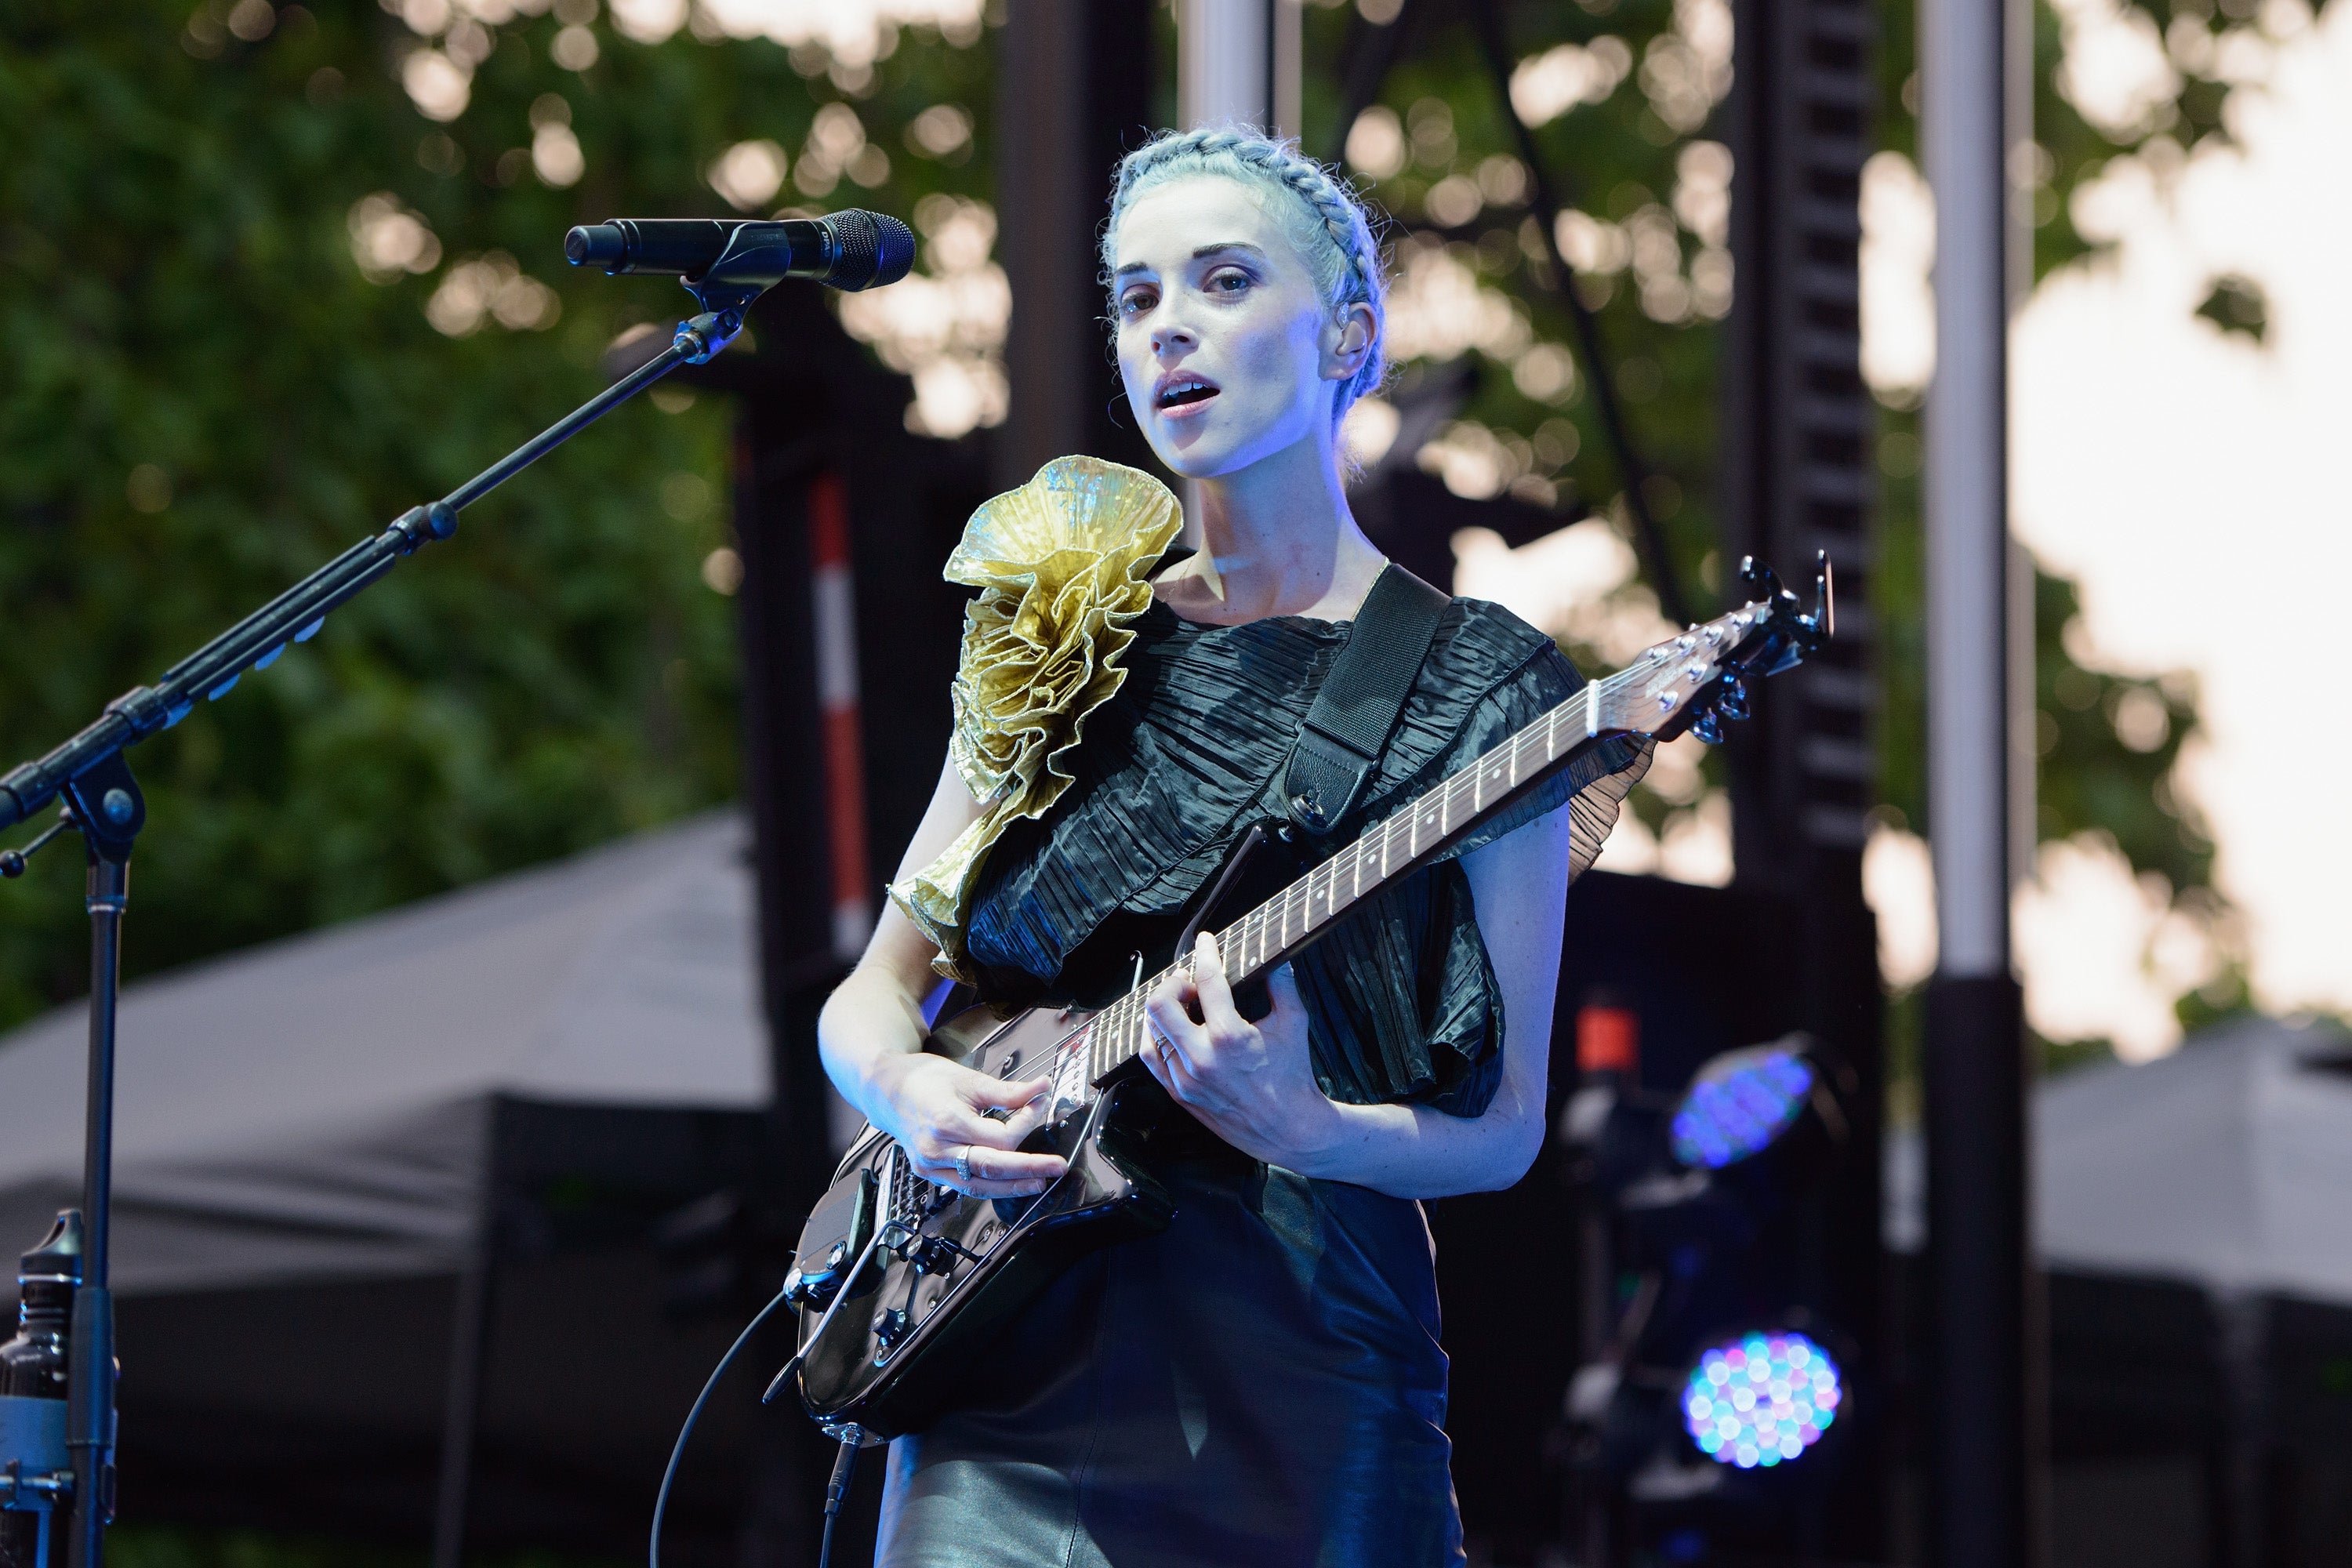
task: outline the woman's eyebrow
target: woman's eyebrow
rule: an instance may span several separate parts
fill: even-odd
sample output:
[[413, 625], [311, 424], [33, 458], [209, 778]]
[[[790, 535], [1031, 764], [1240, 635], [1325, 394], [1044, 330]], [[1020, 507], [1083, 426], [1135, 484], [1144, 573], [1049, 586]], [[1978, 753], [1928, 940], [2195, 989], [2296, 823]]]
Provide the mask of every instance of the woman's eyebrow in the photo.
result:
[[[1266, 259], [1265, 251], [1250, 242], [1234, 240], [1212, 243], [1197, 247], [1192, 254], [1193, 259], [1202, 259], [1224, 252], [1242, 252], [1263, 262]], [[1135, 261], [1118, 267], [1112, 276], [1119, 278], [1152, 269], [1148, 262]]]

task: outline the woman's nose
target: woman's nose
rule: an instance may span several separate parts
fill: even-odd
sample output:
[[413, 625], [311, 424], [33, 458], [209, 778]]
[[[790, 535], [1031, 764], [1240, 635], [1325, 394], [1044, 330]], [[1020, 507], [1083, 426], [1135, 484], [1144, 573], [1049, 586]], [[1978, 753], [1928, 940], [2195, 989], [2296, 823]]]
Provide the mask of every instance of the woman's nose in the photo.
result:
[[1189, 325], [1180, 321], [1164, 321], [1154, 325], [1151, 340], [1155, 353], [1164, 354], [1198, 346], [1199, 337]]

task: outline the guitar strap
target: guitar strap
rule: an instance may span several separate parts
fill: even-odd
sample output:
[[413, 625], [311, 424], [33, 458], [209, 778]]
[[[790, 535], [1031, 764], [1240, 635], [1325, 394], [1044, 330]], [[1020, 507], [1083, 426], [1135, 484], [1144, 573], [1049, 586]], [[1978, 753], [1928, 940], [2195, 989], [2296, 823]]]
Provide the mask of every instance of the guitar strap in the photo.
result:
[[1357, 803], [1396, 726], [1451, 598], [1392, 562], [1373, 585], [1306, 718], [1287, 763], [1281, 793], [1292, 822], [1318, 837], [1332, 832]]

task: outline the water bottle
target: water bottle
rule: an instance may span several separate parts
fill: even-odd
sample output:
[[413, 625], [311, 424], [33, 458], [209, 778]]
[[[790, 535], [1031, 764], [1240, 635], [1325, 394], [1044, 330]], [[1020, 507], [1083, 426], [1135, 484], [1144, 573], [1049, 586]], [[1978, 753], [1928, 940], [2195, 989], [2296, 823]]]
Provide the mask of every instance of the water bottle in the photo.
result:
[[[68, 1384], [68, 1349], [73, 1296], [80, 1279], [83, 1245], [81, 1217], [78, 1210], [64, 1210], [38, 1247], [20, 1257], [18, 1332], [0, 1348], [0, 1466], [14, 1458], [24, 1476], [66, 1468], [65, 1415]], [[47, 1496], [22, 1492], [0, 1514], [0, 1568], [45, 1568], [42, 1559], [47, 1536]]]

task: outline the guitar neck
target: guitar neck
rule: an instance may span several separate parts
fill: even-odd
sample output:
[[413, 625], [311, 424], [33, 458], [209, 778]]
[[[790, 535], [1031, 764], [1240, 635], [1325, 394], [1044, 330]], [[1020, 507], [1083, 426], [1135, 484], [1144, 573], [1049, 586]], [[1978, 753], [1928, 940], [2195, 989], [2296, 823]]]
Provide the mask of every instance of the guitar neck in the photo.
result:
[[[1429, 862], [1562, 768], [1604, 735], [1600, 718], [1637, 668], [1590, 684], [1535, 721], [1220, 931], [1215, 936], [1227, 974], [1235, 984], [1262, 978], [1321, 936], [1353, 906]], [[1142, 1004], [1170, 974], [1189, 967], [1191, 954], [1177, 954], [1172, 967], [1144, 981], [1095, 1017], [1089, 1029], [1090, 1079], [1097, 1079], [1137, 1055], [1148, 1042]]]

